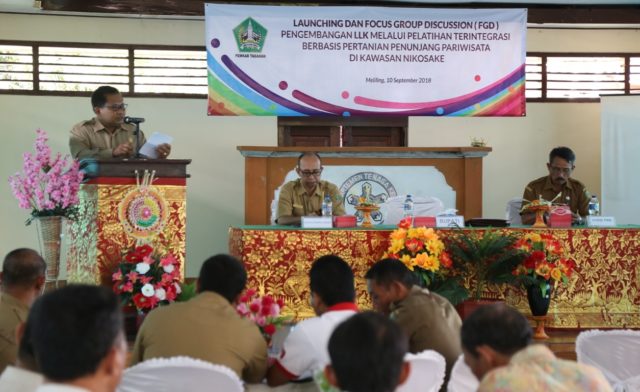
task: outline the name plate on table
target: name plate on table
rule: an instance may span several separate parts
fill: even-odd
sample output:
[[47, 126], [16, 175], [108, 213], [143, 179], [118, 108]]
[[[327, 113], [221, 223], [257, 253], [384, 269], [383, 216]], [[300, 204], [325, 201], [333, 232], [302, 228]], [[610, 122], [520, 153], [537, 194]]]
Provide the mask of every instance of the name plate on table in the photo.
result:
[[587, 226], [590, 227], [615, 227], [616, 225], [615, 217], [611, 216], [587, 216]]
[[440, 228], [461, 227], [465, 227], [464, 221], [464, 217], [460, 215], [454, 216], [436, 216], [436, 227]]
[[333, 227], [340, 228], [345, 228], [356, 227], [357, 225], [357, 220], [356, 216], [352, 215], [344, 215], [342, 216], [334, 216], [333, 219]]
[[436, 225], [436, 217], [432, 216], [415, 216], [413, 220], [413, 226], [416, 227], [435, 227]]
[[302, 216], [301, 219], [301, 228], [333, 228], [332, 221], [332, 216]]

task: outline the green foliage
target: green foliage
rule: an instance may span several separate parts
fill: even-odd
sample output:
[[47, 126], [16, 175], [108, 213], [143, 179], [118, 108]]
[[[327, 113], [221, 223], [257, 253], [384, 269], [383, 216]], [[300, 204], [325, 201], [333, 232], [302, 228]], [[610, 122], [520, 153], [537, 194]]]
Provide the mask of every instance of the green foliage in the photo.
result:
[[175, 301], [184, 302], [189, 300], [197, 295], [196, 288], [196, 281], [191, 282], [193, 283], [187, 283], [185, 282], [180, 284], [181, 289], [181, 293], [180, 293]]
[[460, 231], [447, 238], [446, 242], [447, 250], [455, 263], [461, 265], [467, 273], [475, 274], [477, 282], [474, 294], [474, 299], [480, 299], [485, 283], [513, 283], [515, 279], [511, 272], [526, 258], [526, 253], [514, 247], [518, 237], [513, 233], [503, 232], [492, 229], [488, 229], [481, 231]]

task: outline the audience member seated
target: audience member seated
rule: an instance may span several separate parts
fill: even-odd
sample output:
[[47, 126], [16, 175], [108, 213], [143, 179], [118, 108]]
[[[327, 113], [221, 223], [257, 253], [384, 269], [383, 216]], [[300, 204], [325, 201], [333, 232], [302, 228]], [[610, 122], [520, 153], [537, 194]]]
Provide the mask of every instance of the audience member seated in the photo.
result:
[[396, 259], [383, 259], [370, 268], [366, 275], [368, 289], [375, 309], [390, 317], [397, 322], [407, 335], [409, 340], [409, 349], [411, 353], [418, 353], [427, 350], [434, 350], [441, 354], [446, 360], [446, 375], [447, 380], [455, 362], [461, 353], [460, 336], [461, 319], [455, 309], [447, 299], [426, 289], [414, 285], [415, 278], [412, 272], [400, 261]]
[[9, 365], [15, 364], [18, 347], [16, 339], [16, 327], [26, 321], [29, 308], [41, 293], [45, 285], [46, 264], [40, 255], [34, 250], [22, 248], [9, 252], [4, 259], [2, 271], [0, 275], [2, 283], [0, 298], [0, 374]]
[[318, 317], [303, 320], [292, 330], [283, 343], [282, 355], [268, 371], [267, 379], [269, 386], [278, 386], [292, 380], [303, 380], [312, 377], [315, 371], [321, 371], [329, 361], [327, 346], [331, 334], [337, 325], [357, 312], [355, 301], [354, 275], [349, 265], [340, 256], [328, 255], [319, 258], [313, 264], [309, 273], [310, 281], [310, 303]]
[[123, 318], [118, 298], [109, 288], [85, 285], [70, 285], [46, 294], [35, 302], [29, 314], [32, 342], [36, 360], [47, 382], [38, 388], [36, 392], [83, 392], [111, 392], [115, 391], [121, 379], [126, 362], [127, 352], [126, 342], [123, 330]]
[[16, 332], [16, 339], [18, 342], [18, 349], [17, 358], [15, 366], [9, 365], [0, 376], [0, 391], [9, 391], [32, 392], [37, 390], [44, 380], [43, 376], [39, 373], [39, 369], [36, 363], [35, 355], [33, 349], [31, 334], [31, 324], [28, 319], [27, 322], [19, 325]]
[[461, 330], [461, 337], [465, 361], [481, 382], [478, 391], [552, 391], [556, 392], [583, 391], [603, 392], [611, 391], [611, 387], [598, 369], [571, 361], [559, 359], [545, 346], [540, 344], [530, 345], [532, 333], [528, 320], [518, 311], [503, 304], [482, 306], [466, 318]]
[[243, 265], [232, 256], [221, 254], [209, 258], [203, 263], [198, 280], [198, 295], [187, 302], [176, 303], [153, 310], [145, 319], [137, 335], [132, 354], [132, 365], [151, 358], [186, 356], [203, 360], [216, 364], [226, 365], [247, 382], [259, 382], [264, 378], [267, 367], [267, 345], [257, 326], [249, 320], [240, 317], [234, 306], [246, 285], [247, 276]]
[[354, 392], [392, 392], [407, 379], [410, 371], [410, 365], [403, 360], [408, 348], [408, 342], [406, 336], [398, 325], [384, 316], [373, 312], [364, 312], [351, 317], [338, 326], [332, 334], [328, 344], [328, 349], [331, 362], [325, 369], [325, 375], [330, 384], [345, 391]]

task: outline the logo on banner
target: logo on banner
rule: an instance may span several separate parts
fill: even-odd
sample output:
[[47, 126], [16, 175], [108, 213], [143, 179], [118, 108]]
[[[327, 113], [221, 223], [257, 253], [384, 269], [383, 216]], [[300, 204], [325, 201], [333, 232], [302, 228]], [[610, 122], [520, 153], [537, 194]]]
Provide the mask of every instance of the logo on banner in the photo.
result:
[[[396, 189], [389, 179], [384, 176], [374, 172], [360, 172], [351, 176], [344, 181], [340, 187], [340, 191], [344, 196], [346, 212], [356, 216], [358, 221], [361, 222], [363, 217], [361, 212], [354, 209], [354, 206], [358, 205], [361, 198], [370, 203], [380, 204], [385, 202], [388, 198], [397, 196]], [[384, 220], [380, 211], [375, 211], [370, 215], [374, 223], [380, 223]]]
[[239, 51], [243, 53], [260, 53], [263, 48], [267, 33], [267, 29], [257, 22], [253, 18], [249, 17], [233, 29], [234, 35]]

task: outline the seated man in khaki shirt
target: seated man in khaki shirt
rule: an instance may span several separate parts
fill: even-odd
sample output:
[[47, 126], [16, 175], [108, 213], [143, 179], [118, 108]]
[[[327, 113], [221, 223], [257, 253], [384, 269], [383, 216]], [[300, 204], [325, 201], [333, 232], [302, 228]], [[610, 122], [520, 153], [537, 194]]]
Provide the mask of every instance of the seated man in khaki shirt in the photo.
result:
[[398, 259], [383, 259], [372, 266], [365, 275], [368, 289], [375, 310], [387, 315], [398, 323], [409, 339], [409, 352], [417, 353], [427, 350], [434, 350], [442, 355], [446, 361], [446, 379], [448, 380], [453, 365], [462, 351], [460, 340], [460, 330], [462, 322], [457, 312], [451, 303], [445, 298], [424, 288], [414, 285], [414, 274]]
[[278, 203], [277, 218], [276, 222], [281, 225], [300, 225], [302, 216], [320, 216], [323, 199], [328, 195], [332, 201], [332, 215], [337, 216], [345, 214], [343, 199], [337, 186], [329, 182], [320, 180], [320, 177], [323, 169], [320, 157], [317, 153], [311, 152], [306, 152], [299, 156], [296, 171], [300, 178], [285, 184], [280, 191]]
[[[575, 169], [575, 154], [569, 147], [556, 147], [550, 152], [547, 167], [549, 174], [532, 181], [525, 188], [523, 195], [523, 204], [537, 199], [540, 197], [548, 201], [554, 200], [555, 205], [556, 204], [568, 204], [572, 213], [574, 223], [580, 223], [580, 217], [588, 216], [588, 205], [590, 196], [583, 183], [571, 178], [572, 171]], [[526, 212], [521, 214], [523, 224], [533, 224], [535, 220], [535, 213]], [[559, 194], [561, 195], [557, 199], [553, 199]]]
[[18, 344], [16, 340], [16, 331], [19, 325], [26, 321], [29, 309], [33, 303], [41, 294], [45, 284], [46, 263], [36, 251], [24, 247], [10, 252], [5, 257], [0, 275], [2, 286], [0, 292], [0, 374], [9, 365], [15, 365], [18, 349]]
[[[72, 156], [77, 159], [90, 158], [100, 159], [121, 158], [130, 158], [135, 156], [134, 148], [136, 135], [134, 133], [136, 126], [124, 123], [127, 104], [123, 103], [123, 98], [118, 90], [110, 86], [101, 86], [92, 93], [91, 100], [93, 111], [96, 116], [92, 119], [78, 123], [72, 128], [69, 141], [70, 149]], [[158, 158], [167, 158], [171, 151], [171, 147], [168, 143], [157, 146]], [[144, 135], [141, 131], [138, 149], [147, 141]]]

